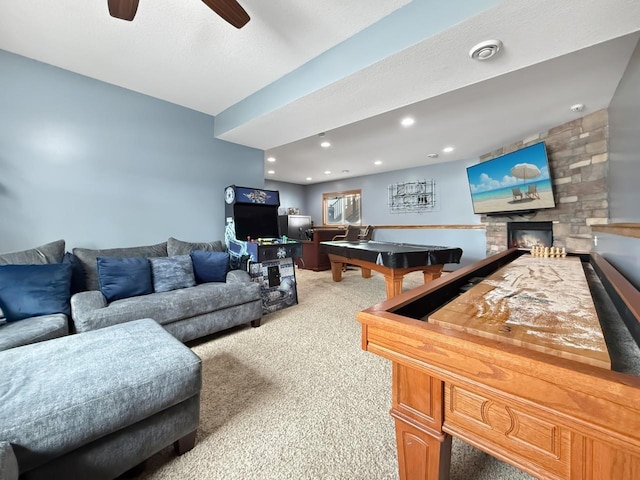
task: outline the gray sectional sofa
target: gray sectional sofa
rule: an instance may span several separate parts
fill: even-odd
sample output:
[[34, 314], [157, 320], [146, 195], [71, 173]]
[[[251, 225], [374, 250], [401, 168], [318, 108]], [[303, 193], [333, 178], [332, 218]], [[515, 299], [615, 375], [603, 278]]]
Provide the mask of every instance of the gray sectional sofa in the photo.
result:
[[[179, 455], [193, 447], [198, 423], [201, 376], [200, 359], [183, 342], [244, 323], [259, 326], [262, 315], [260, 288], [243, 269], [230, 270], [218, 281], [197, 281], [188, 278], [189, 258], [199, 252], [224, 252], [222, 242], [190, 243], [170, 238], [167, 242], [150, 246], [103, 250], [76, 248], [73, 255], [65, 254], [65, 242], [61, 240], [26, 251], [0, 255], [0, 309], [0, 346], [0, 480], [26, 480], [67, 478], [94, 480], [115, 478], [172, 443]], [[107, 301], [105, 286], [109, 280], [98, 267], [113, 258], [116, 264], [130, 257], [136, 265], [153, 264], [153, 288], [160, 290]], [[64, 273], [66, 283], [39, 281], [28, 300], [66, 293], [65, 307], [48, 306], [33, 310], [33, 302], [7, 302], [17, 295], [11, 273], [51, 266], [54, 271]], [[184, 267], [181, 271], [171, 269], [176, 265]], [[24, 312], [41, 312], [30, 317]]]
[[72, 294], [70, 301], [70, 316], [60, 313], [40, 315], [14, 322], [3, 321], [0, 309], [0, 351], [73, 333], [81, 333], [142, 318], [153, 318], [178, 339], [185, 342], [242, 324], [249, 323], [255, 327], [259, 326], [262, 318], [262, 305], [259, 285], [252, 282], [246, 270], [232, 269], [226, 275], [225, 281], [201, 283], [189, 287], [128, 297], [109, 302], [100, 290], [97, 259], [106, 257], [119, 258], [169, 258], [188, 255], [195, 251], [212, 251], [222, 252], [226, 250], [221, 242], [195, 243], [181, 241], [172, 237], [165, 242], [155, 245], [125, 248], [101, 249], [73, 248], [73, 255], [65, 254], [65, 241], [60, 240], [25, 251], [0, 255], [0, 265], [20, 264], [25, 265], [59, 264], [71, 258], [73, 276], [81, 275], [80, 283], [84, 285], [83, 291]]
[[226, 251], [220, 241], [205, 243], [190, 243], [171, 238], [167, 242], [150, 246], [101, 250], [74, 248], [73, 252], [80, 261], [84, 270], [88, 291], [75, 294], [71, 299], [72, 327], [76, 332], [83, 332], [140, 318], [153, 318], [178, 339], [184, 342], [249, 322], [254, 327], [259, 327], [262, 315], [262, 304], [259, 285], [251, 281], [249, 274], [243, 270], [231, 270], [227, 273], [225, 282], [214, 282], [198, 284], [190, 287], [120, 299], [109, 303], [99, 289], [97, 258], [112, 257], [124, 258], [137, 257], [152, 258], [188, 255], [195, 251]]

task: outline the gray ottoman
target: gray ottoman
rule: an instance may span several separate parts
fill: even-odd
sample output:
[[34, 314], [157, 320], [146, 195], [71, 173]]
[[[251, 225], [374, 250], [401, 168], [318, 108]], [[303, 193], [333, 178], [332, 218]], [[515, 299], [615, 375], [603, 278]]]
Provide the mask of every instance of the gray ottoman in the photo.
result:
[[[174, 443], [179, 454], [192, 448], [199, 419], [199, 395], [201, 387], [201, 361], [192, 351], [167, 332], [155, 320], [143, 319], [89, 332], [55, 339], [0, 352], [0, 442], [9, 442], [17, 461], [21, 480], [62, 478], [85, 479], [111, 479], [134, 467], [158, 451]], [[11, 460], [10, 452], [4, 452], [5, 458]]]

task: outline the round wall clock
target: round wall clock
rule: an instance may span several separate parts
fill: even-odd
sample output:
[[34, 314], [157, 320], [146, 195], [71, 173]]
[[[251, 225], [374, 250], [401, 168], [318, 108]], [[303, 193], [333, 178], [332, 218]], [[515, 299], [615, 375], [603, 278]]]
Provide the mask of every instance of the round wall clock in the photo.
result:
[[235, 191], [233, 187], [230, 186], [225, 189], [225, 199], [226, 203], [231, 204], [235, 199]]

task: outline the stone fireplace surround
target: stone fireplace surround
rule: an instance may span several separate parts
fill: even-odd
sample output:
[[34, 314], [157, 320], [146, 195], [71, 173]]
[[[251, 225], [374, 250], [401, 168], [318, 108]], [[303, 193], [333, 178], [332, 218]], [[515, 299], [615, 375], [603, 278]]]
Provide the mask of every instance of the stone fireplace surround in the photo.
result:
[[603, 109], [499, 149], [482, 156], [479, 161], [485, 161], [543, 140], [546, 145], [556, 205], [556, 208], [540, 210], [532, 214], [522, 215], [514, 214], [499, 216], [482, 215], [481, 220], [486, 226], [486, 254], [490, 255], [507, 249], [509, 243], [507, 228], [508, 222], [551, 222], [553, 246], [566, 248], [567, 252], [576, 253], [586, 253], [591, 251], [592, 243], [591, 226], [607, 224], [609, 215], [607, 175], [608, 161], [608, 111]]

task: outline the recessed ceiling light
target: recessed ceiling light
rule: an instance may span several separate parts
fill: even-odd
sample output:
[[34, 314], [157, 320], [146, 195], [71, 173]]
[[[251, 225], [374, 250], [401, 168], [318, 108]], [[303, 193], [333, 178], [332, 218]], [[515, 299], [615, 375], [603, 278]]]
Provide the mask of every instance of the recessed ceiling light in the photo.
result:
[[445, 153], [449, 153], [453, 151], [454, 149], [454, 147], [449, 146], [442, 149], [444, 150], [441, 150]]
[[583, 111], [585, 106], [584, 105], [579, 103], [580, 104], [575, 104], [570, 107], [570, 110], [574, 112], [581, 112]]
[[275, 173], [275, 171], [273, 170], [269, 170], [266, 172], [270, 175], [276, 174]]
[[431, 158], [437, 158], [439, 155], [436, 153], [430, 153], [426, 155], [428, 156], [426, 157]]
[[276, 158], [274, 157], [268, 157], [267, 160], [268, 162], [272, 163], [276, 161]]
[[325, 173], [323, 174], [327, 175], [331, 174], [331, 171], [329, 170], [327, 170], [323, 172]]
[[325, 140], [326, 141], [321, 142], [320, 145], [321, 147], [326, 148], [330, 147], [331, 145], [331, 143], [330, 142]]
[[503, 44], [500, 40], [489, 40], [478, 43], [470, 50], [469, 55], [472, 59], [479, 60], [486, 60], [496, 55], [500, 50]]
[[308, 181], [311, 181], [312, 179], [312, 177], [306, 177], [307, 182]]
[[405, 127], [407, 127], [412, 125], [416, 122], [415, 121], [412, 117], [406, 117], [401, 120], [401, 125]]
[[383, 162], [380, 160], [376, 160], [375, 162], [374, 160], [374, 165], [381, 165]]

